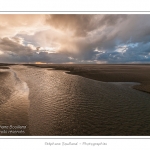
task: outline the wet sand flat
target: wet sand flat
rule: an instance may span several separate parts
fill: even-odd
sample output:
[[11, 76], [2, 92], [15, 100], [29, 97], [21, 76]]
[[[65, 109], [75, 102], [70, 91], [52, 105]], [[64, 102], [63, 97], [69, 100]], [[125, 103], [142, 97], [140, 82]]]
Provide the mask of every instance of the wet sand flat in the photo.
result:
[[31, 64], [34, 66], [45, 68], [53, 68], [59, 70], [65, 70], [69, 71], [68, 73], [82, 76], [88, 78], [100, 81], [109, 82], [138, 82], [141, 84], [139, 85], [135, 85], [133, 88], [138, 90], [150, 93], [150, 65], [147, 64], [143, 65], [138, 64], [132, 65], [133, 64], [123, 65], [116, 64], [114, 65], [109, 65], [90, 64], [85, 65], [79, 64], [81, 65], [76, 64], [72, 65], [73, 64], [58, 64], [60, 65], [52, 64], [41, 64], [35, 65]]
[[[6, 76], [1, 74], [1, 79], [8, 79], [6, 80], [1, 80], [2, 84], [1, 87], [10, 88], [11, 90], [9, 97], [0, 106], [0, 124], [5, 125], [9, 124], [20, 125], [27, 125], [28, 129], [25, 134], [30, 135], [42, 136], [46, 135], [48, 136], [61, 135], [86, 135], [84, 136], [93, 135], [101, 136], [116, 135], [125, 135], [129, 136], [134, 135], [150, 135], [150, 94], [148, 93], [139, 91], [132, 88], [137, 83], [132, 83], [130, 82], [125, 84], [118, 82], [118, 84], [110, 82], [103, 82], [68, 73], [66, 71], [58, 70], [53, 70], [46, 68], [31, 66], [15, 65], [17, 66], [10, 66], [10, 71], [0, 69], [3, 74], [9, 74]], [[89, 66], [83, 68], [89, 70]], [[0, 95], [1, 96], [6, 92], [1, 92]], [[93, 66], [90, 68], [94, 70]], [[75, 67], [81, 67], [80, 65]]]
[[[0, 68], [0, 135], [12, 135], [10, 136], [19, 135], [29, 135], [28, 120], [28, 110], [29, 108], [28, 93], [23, 91], [26, 86], [25, 83], [22, 82], [16, 75], [12, 70], [5, 68], [1, 67], [3, 68]], [[25, 126], [25, 130], [15, 129], [12, 128], [17, 126]], [[5, 130], [6, 128], [4, 127], [7, 127], [7, 130]]]

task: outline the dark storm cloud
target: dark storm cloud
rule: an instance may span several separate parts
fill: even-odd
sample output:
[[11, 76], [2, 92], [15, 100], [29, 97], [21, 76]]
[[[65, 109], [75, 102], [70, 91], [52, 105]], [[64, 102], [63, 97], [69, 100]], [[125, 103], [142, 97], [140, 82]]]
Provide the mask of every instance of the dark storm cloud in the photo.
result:
[[[40, 17], [32, 15], [28, 21], [28, 16], [21, 17], [21, 14], [19, 17], [13, 16], [15, 23], [13, 23], [13, 20], [7, 22], [7, 18], [7, 16], [3, 17], [0, 23], [0, 38], [0, 61], [4, 59], [3, 57], [8, 58], [4, 60], [16, 61], [21, 62], [49, 62], [54, 63], [73, 62], [77, 63], [86, 62], [91, 62], [101, 61], [111, 63], [123, 63], [142, 62], [146, 62], [150, 61], [150, 15], [143, 14], [139, 15], [133, 14], [128, 15], [124, 14], [121, 15], [117, 14], [91, 14], [93, 15], [85, 14], [74, 14], [72, 15], [66, 14], [64, 15], [40, 15]], [[8, 20], [10, 20], [11, 16], [9, 16]], [[2, 23], [6, 21], [6, 25]], [[50, 50], [46, 50], [47, 46]]]
[[[97, 57], [97, 60], [105, 60], [109, 62], [109, 63], [114, 62], [121, 62], [126, 63], [124, 62], [141, 61], [148, 61], [149, 59], [150, 43], [149, 45], [150, 37], [150, 15], [128, 15], [122, 21], [111, 26], [107, 26], [107, 24], [105, 24], [105, 29], [101, 31], [97, 31], [97, 33], [93, 35], [94, 40], [92, 42], [88, 42], [88, 43], [83, 45], [86, 47], [83, 47], [82, 51], [83, 57], [85, 53], [87, 57], [88, 55], [87, 59], [91, 59], [96, 56], [95, 52], [92, 50], [96, 48], [100, 50], [106, 52]], [[123, 55], [122, 52], [116, 52], [118, 46], [121, 46], [119, 45], [123, 45], [127, 46], [128, 49]], [[133, 48], [134, 47], [130, 46], [135, 44], [137, 44], [137, 46]], [[106, 17], [107, 19], [107, 14]]]
[[136, 46], [135, 47], [131, 46], [126, 46], [128, 47], [124, 48], [126, 50], [121, 52], [113, 51], [97, 52], [95, 52], [95, 57], [92, 59], [96, 58], [98, 60], [107, 60], [108, 63], [127, 63], [138, 62], [136, 63], [144, 62], [146, 63], [150, 61], [150, 42], [145, 44], [144, 43], [140, 43]]
[[97, 21], [95, 15], [47, 15], [47, 19], [46, 20], [49, 25], [55, 27], [53, 28], [57, 28], [61, 30], [66, 30], [68, 29], [74, 31], [76, 35], [83, 36], [85, 36], [86, 35], [88, 31], [94, 30], [97, 25], [98, 24], [94, 22]]
[[58, 53], [54, 53], [40, 52], [39, 54], [34, 52], [33, 51], [32, 55], [19, 55], [12, 53], [12, 54], [8, 52], [1, 54], [0, 57], [0, 63], [5, 62], [5, 63], [8, 62], [8, 59], [10, 63], [30, 63], [28, 62], [33, 63], [39, 62], [48, 63], [63, 63], [76, 62], [75, 60], [71, 60], [65, 55]]
[[[56, 29], [58, 29], [65, 33], [65, 35], [63, 35], [64, 39], [59, 41], [62, 45], [59, 50], [60, 52], [65, 54], [69, 54], [73, 57], [74, 57], [87, 60], [92, 58], [90, 57], [93, 57], [93, 51], [97, 48], [108, 50], [110, 49], [113, 50], [116, 44], [115, 42], [118, 31], [116, 31], [117, 26], [123, 22], [128, 19], [128, 15], [120, 15], [116, 14], [118, 15], [47, 15], [46, 19], [47, 23], [48, 24]], [[67, 34], [69, 34], [72, 30], [73, 31], [73, 35], [72, 33], [68, 38]]]
[[30, 55], [34, 52], [32, 52], [33, 50], [28, 46], [24, 46], [21, 42], [19, 38], [10, 38], [12, 39], [5, 37], [7, 38], [1, 38], [0, 41], [0, 50], [6, 52], [4, 51], [16, 53], [18, 55]]
[[46, 20], [46, 21], [49, 25], [54, 27], [55, 28], [62, 30], [67, 30], [67, 29], [71, 30], [75, 32], [75, 36], [86, 36], [88, 32], [95, 30], [104, 26], [104, 25], [109, 26], [115, 25], [118, 22], [122, 21], [123, 18], [126, 18], [126, 15], [96, 15], [78, 14], [71, 14], [73, 15], [64, 14], [60, 15], [56, 14], [57, 15], [47, 15]]
[[[36, 47], [34, 51], [30, 45], [27, 45], [27, 46], [23, 44], [23, 40], [20, 38], [15, 37], [11, 38], [7, 38], [7, 37], [5, 38], [1, 38], [0, 41], [0, 52], [2, 52], [2, 54], [0, 54], [0, 63], [3, 62], [7, 62], [9, 59], [9, 62], [13, 63], [17, 62], [18, 63], [24, 63], [28, 62], [33, 63], [39, 62], [52, 63], [65, 63], [70, 62], [70, 61], [69, 57], [61, 53], [53, 53], [43, 52], [46, 50], [40, 50], [39, 51], [40, 47]], [[73, 61], [75, 60], [70, 60]]]
[[44, 52], [44, 50], [40, 51], [38, 46], [36, 50], [34, 50], [29, 46], [31, 45], [27, 46], [23, 45], [22, 40], [19, 38], [13, 37], [15, 38], [1, 38], [0, 41], [0, 63], [3, 62], [8, 62], [8, 60], [12, 63], [22, 63], [31, 62], [29, 63], [43, 62], [48, 63], [46, 62], [53, 63], [61, 63], [70, 62], [70, 60], [66, 55], [59, 53], [52, 53]]

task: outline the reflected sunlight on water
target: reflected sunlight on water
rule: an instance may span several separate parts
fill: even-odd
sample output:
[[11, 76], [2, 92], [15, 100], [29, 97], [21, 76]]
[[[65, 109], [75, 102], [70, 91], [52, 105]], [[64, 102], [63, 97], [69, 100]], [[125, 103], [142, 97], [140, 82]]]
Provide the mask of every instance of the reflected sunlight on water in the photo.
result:
[[[20, 66], [13, 66], [12, 68], [15, 72], [21, 81], [24, 81], [24, 84], [25, 88], [21, 87], [26, 91], [30, 92], [28, 98], [30, 102], [29, 115], [29, 129], [31, 135], [150, 135], [150, 94], [138, 91], [132, 89], [127, 86], [101, 82], [85, 78], [75, 75], [71, 75], [67, 74], [62, 71], [55, 70], [51, 70], [39, 68]], [[26, 87], [25, 83], [27, 83], [29, 90]]]
[[100, 82], [74, 75], [67, 74], [62, 71], [51, 70], [36, 68], [30, 68], [24, 67], [20, 70], [16, 71], [19, 76], [28, 84], [30, 91], [29, 97], [30, 101], [29, 122], [30, 127], [30, 131], [32, 135], [149, 135], [150, 133], [150, 94], [134, 90], [125, 86], [120, 86], [108, 83]]
[[[20, 135], [29, 135], [28, 119], [29, 103], [28, 97], [29, 93], [29, 89], [26, 83], [19, 79], [16, 74], [13, 70], [5, 70], [5, 73], [9, 75], [6, 76], [6, 74], [1, 81], [0, 88], [1, 89], [5, 89], [5, 91], [3, 90], [1, 90], [0, 97], [1, 101], [3, 102], [0, 106], [0, 125], [10, 126], [11, 125], [23, 125], [27, 126], [26, 131], [25, 129], [25, 134], [19, 134]], [[17, 134], [13, 134], [13, 135], [17, 135]], [[5, 97], [3, 96], [4, 94], [5, 96]], [[9, 133], [8, 135], [10, 135]]]

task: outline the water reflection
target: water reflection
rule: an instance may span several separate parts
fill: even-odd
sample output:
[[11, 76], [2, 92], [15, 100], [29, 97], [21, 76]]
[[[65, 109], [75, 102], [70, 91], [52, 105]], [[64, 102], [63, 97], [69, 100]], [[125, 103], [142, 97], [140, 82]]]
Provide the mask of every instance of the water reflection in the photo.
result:
[[31, 68], [23, 67], [19, 69], [15, 68], [14, 69], [21, 79], [27, 83], [30, 90], [29, 97], [30, 102], [29, 119], [30, 131], [31, 135], [150, 135], [150, 94], [134, 90], [125, 86], [120, 86], [113, 84], [95, 81], [74, 75], [67, 74], [62, 71], [50, 70], [38, 68]]
[[0, 132], [0, 135], [29, 135], [28, 118], [29, 102], [28, 97], [29, 93], [29, 89], [26, 83], [20, 80], [17, 76], [15, 72], [12, 71], [14, 70], [5, 70], [4, 73], [5, 73], [3, 77], [1, 75], [0, 86], [0, 101], [2, 102], [0, 105], [0, 125], [3, 126], [8, 126], [12, 125], [14, 126], [18, 125], [22, 125], [26, 126], [26, 128], [23, 133], [23, 134], [18, 133], [12, 134], [8, 133], [8, 130], [5, 134], [1, 134]]

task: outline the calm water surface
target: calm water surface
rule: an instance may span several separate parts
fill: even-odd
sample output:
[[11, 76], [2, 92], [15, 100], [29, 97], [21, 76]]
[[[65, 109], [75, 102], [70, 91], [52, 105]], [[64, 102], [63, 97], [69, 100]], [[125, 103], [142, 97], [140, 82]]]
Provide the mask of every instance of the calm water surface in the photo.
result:
[[131, 88], [131, 84], [130, 86], [119, 84], [114, 84], [96, 81], [78, 76], [68, 74], [63, 71], [43, 69], [44, 68], [36, 68], [21, 66], [14, 66], [10, 69], [16, 73], [17, 77], [22, 81], [27, 84], [29, 90], [28, 95], [29, 104], [28, 113], [29, 130], [31, 135], [150, 135], [150, 94], [138, 91]]

